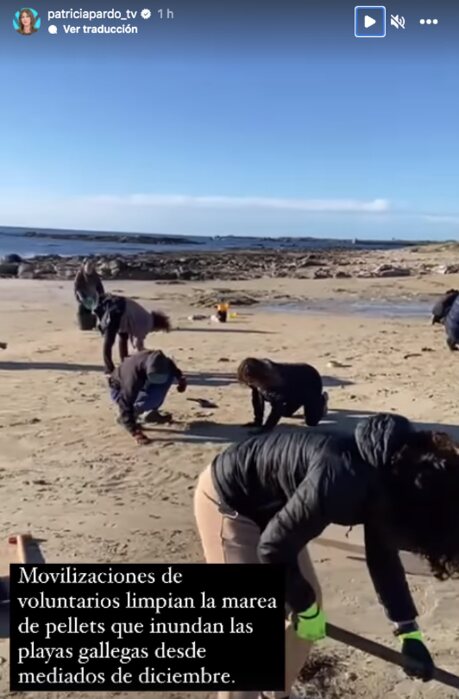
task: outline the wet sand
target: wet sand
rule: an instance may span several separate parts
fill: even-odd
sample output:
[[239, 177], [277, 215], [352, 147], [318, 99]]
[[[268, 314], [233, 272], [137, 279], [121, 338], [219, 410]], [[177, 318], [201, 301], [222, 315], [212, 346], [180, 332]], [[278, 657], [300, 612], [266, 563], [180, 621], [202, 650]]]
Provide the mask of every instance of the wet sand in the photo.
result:
[[[456, 397], [459, 358], [447, 351], [442, 327], [431, 327], [428, 316], [418, 314], [390, 317], [377, 313], [343, 313], [340, 304], [379, 303], [404, 297], [414, 304], [459, 284], [458, 276], [443, 278], [364, 280], [275, 280], [176, 285], [161, 285], [150, 282], [112, 282], [110, 288], [137, 298], [144, 306], [169, 311], [177, 329], [169, 335], [150, 336], [147, 345], [167, 351], [191, 379], [185, 396], [172, 391], [166, 403], [176, 421], [174, 425], [148, 430], [155, 442], [142, 450], [117, 426], [102, 371], [99, 334], [80, 332], [76, 325], [71, 282], [0, 280], [0, 324], [8, 349], [0, 354], [0, 468], [3, 502], [0, 536], [28, 530], [43, 540], [43, 550], [48, 562], [197, 562], [203, 560], [192, 516], [192, 494], [197, 475], [220, 449], [247, 434], [240, 425], [251, 418], [249, 393], [236, 383], [234, 373], [239, 361], [250, 354], [284, 361], [309, 361], [323, 373], [330, 396], [330, 413], [323, 427], [351, 431], [360, 418], [379, 411], [396, 411], [423, 425], [439, 425], [459, 438], [459, 404]], [[397, 648], [391, 630], [376, 599], [363, 560], [313, 543], [310, 548], [325, 591], [326, 609], [330, 621]], [[456, 695], [434, 683], [425, 686], [406, 679], [401, 671], [327, 641], [315, 651], [322, 662], [330, 658], [337, 673], [327, 690], [312, 683], [304, 695], [316, 699], [381, 697], [446, 699]], [[458, 620], [459, 589], [457, 582], [440, 583], [429, 577], [413, 576], [410, 580], [428, 642], [438, 664], [452, 671], [459, 671]], [[191, 313], [213, 312], [196, 306], [196, 297], [223, 287], [235, 293], [258, 294], [260, 306], [233, 309], [239, 315], [225, 326], [187, 319]], [[275, 295], [325, 304], [326, 312], [294, 313], [284, 308], [266, 311], [261, 306], [275, 303]], [[8, 695], [8, 642], [0, 643], [0, 695]], [[43, 699], [110, 697], [109, 693], [60, 693], [39, 693]], [[212, 694], [156, 693], [158, 697], [206, 698]], [[281, 429], [305, 429], [298, 417], [283, 421]], [[218, 404], [216, 409], [203, 409], [191, 399], [203, 398]], [[345, 536], [345, 530], [326, 532], [328, 538]], [[116, 697], [147, 697], [147, 693], [120, 694]], [[349, 540], [362, 541], [358, 527]]]

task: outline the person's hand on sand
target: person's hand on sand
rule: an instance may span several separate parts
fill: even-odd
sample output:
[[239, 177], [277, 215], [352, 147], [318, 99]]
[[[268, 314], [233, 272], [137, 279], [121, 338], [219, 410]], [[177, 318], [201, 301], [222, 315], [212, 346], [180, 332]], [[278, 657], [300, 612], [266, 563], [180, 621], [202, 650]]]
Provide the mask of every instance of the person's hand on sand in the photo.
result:
[[423, 634], [418, 630], [398, 635], [402, 645], [402, 653], [406, 661], [405, 672], [409, 677], [420, 679], [427, 682], [433, 679], [434, 663], [429, 651], [423, 641]]
[[147, 445], [151, 443], [151, 439], [146, 436], [144, 432], [140, 429], [137, 429], [133, 434], [134, 437], [139, 445]]

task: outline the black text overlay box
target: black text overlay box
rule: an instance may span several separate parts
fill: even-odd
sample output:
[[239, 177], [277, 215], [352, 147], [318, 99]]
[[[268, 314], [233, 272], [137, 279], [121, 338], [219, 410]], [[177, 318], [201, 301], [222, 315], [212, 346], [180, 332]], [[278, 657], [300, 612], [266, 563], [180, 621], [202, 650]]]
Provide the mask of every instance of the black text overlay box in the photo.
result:
[[265, 691], [282, 689], [284, 677], [284, 572], [282, 567], [263, 565], [210, 565], [204, 564], [162, 565], [65, 565], [11, 565], [11, 691], [19, 691], [119, 691], [228, 690]]

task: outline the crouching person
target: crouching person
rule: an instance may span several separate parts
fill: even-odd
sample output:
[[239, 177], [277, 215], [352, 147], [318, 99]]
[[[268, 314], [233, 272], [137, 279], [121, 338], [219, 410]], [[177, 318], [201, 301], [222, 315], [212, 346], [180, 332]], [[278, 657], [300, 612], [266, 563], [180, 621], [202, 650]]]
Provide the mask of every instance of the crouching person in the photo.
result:
[[177, 381], [177, 390], [181, 393], [185, 391], [187, 386], [186, 379], [174, 362], [160, 351], [153, 351], [145, 350], [125, 359], [109, 378], [110, 391], [112, 400], [118, 405], [120, 414], [118, 420], [136, 440], [140, 444], [148, 444], [150, 441], [143, 431], [139, 421], [141, 415], [146, 414], [144, 422], [161, 424], [172, 421], [171, 414], [160, 414], [159, 409], [163, 404], [173, 383]]
[[[429, 682], [434, 676], [434, 663], [417, 622], [418, 612], [408, 586], [399, 551], [409, 551], [426, 559], [435, 577], [440, 580], [455, 579], [459, 571], [459, 445], [442, 432], [418, 430], [408, 419], [398, 415], [378, 414], [358, 423], [353, 434], [308, 430], [260, 435], [230, 446], [216, 456], [200, 475], [195, 489], [194, 513], [206, 563], [266, 563], [284, 564], [286, 568], [285, 690], [271, 695], [278, 699], [289, 699], [298, 675], [314, 644], [327, 637], [327, 610], [307, 547], [331, 524], [346, 526], [363, 525], [367, 567], [377, 597], [385, 612], [404, 657], [406, 674]], [[260, 692], [220, 692], [217, 699], [261, 699], [267, 695]]]
[[[248, 357], [240, 365], [237, 373], [239, 382], [249, 387], [252, 394], [253, 421], [246, 426], [255, 428], [255, 431], [270, 431], [278, 424], [281, 418], [292, 417], [299, 409], [303, 408], [305, 424], [310, 427], [317, 426], [326, 415], [328, 410], [328, 394], [323, 391], [323, 383], [321, 375], [313, 366], [304, 363], [300, 364], [277, 363], [267, 359], [260, 359]], [[269, 403], [271, 411], [263, 425], [265, 407], [265, 403]]]

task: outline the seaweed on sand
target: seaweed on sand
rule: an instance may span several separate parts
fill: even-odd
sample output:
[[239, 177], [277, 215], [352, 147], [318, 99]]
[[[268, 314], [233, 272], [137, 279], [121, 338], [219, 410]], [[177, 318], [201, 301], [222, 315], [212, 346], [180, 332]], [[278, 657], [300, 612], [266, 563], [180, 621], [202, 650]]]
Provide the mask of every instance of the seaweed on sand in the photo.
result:
[[352, 689], [350, 684], [346, 665], [338, 655], [332, 654], [313, 653], [304, 666], [299, 676], [297, 685], [295, 687], [295, 695], [300, 699], [343, 699], [348, 696], [352, 696]]

